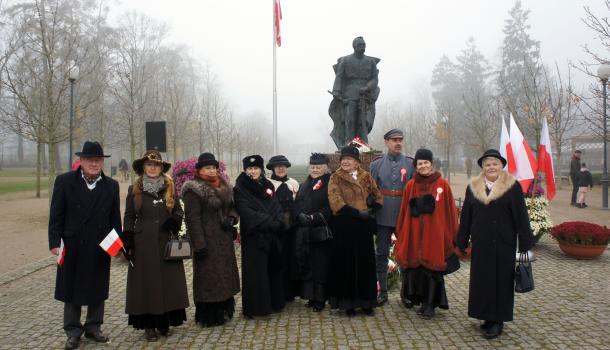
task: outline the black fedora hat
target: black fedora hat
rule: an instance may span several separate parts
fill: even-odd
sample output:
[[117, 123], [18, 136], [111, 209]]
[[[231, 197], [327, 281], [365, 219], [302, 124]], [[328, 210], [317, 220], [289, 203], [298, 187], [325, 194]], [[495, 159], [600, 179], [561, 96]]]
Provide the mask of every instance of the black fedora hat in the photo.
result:
[[161, 154], [156, 150], [147, 150], [140, 159], [136, 159], [133, 163], [132, 166], [134, 170], [138, 175], [142, 175], [144, 172], [144, 163], [147, 161], [151, 161], [160, 164], [163, 168], [162, 172], [165, 173], [171, 168], [171, 163], [162, 160]]
[[195, 166], [196, 169], [199, 169], [205, 166], [212, 165], [213, 165], [217, 168], [219, 167], [219, 163], [215, 158], [215, 157], [212, 153], [206, 152], [201, 154], [200, 154], [198, 158], [198, 161]]
[[291, 164], [287, 158], [283, 155], [277, 155], [270, 158], [266, 168], [273, 171], [274, 166], [283, 165], [287, 167], [287, 168], [291, 166]]
[[86, 141], [83, 145], [82, 151], [80, 152], [76, 152], [75, 155], [79, 157], [85, 157], [83, 158], [92, 157], [110, 157], [110, 155], [104, 155], [103, 149], [100, 143], [95, 141]]
[[492, 149], [488, 149], [477, 161], [479, 166], [482, 167], [482, 163], [485, 158], [490, 157], [496, 158], [500, 160], [502, 163], [504, 168], [506, 166], [507, 162], [507, 160], [503, 157], [502, 156], [498, 150]]

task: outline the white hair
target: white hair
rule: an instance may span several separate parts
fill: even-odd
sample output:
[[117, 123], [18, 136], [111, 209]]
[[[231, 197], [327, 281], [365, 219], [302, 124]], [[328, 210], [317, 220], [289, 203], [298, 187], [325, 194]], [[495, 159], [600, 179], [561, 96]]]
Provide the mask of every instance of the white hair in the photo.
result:
[[[321, 164], [319, 165], [323, 166], [323, 172], [324, 174], [328, 174], [331, 173], [329, 166], [326, 164]], [[308, 174], [311, 175], [311, 169], [312, 165], [310, 164], [308, 168]]]

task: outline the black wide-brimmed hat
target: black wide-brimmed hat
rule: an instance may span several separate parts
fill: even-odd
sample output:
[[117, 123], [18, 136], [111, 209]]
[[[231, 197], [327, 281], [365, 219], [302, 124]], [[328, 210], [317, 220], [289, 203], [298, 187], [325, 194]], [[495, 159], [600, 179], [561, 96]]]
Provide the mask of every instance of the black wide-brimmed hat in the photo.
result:
[[413, 163], [416, 167], [418, 159], [419, 160], [427, 160], [431, 162], [433, 162], [433, 153], [430, 149], [421, 148], [416, 151]]
[[258, 167], [262, 170], [264, 167], [264, 162], [263, 158], [259, 155], [251, 155], [244, 158], [243, 159], [243, 167], [245, 171], [248, 167]]
[[147, 150], [140, 159], [136, 159], [132, 164], [133, 169], [138, 175], [142, 175], [144, 172], [144, 163], [147, 161], [151, 161], [160, 164], [163, 168], [162, 172], [165, 173], [171, 168], [171, 163], [163, 161], [160, 152], [156, 150]]
[[291, 166], [291, 164], [287, 158], [283, 155], [277, 155], [270, 158], [268, 163], [266, 167], [269, 170], [273, 170], [274, 167], [279, 165], [283, 165], [287, 167], [287, 168]]
[[215, 157], [212, 153], [206, 152], [201, 154], [200, 154], [198, 158], [198, 161], [195, 166], [196, 169], [199, 169], [205, 166], [212, 165], [213, 165], [217, 168], [219, 167], [219, 163], [215, 158]]
[[80, 152], [76, 152], [75, 154], [76, 156], [85, 158], [90, 157], [110, 157], [110, 155], [104, 155], [103, 149], [100, 143], [95, 141], [86, 141], [83, 145], [82, 151]]
[[502, 156], [498, 150], [494, 149], [488, 149], [477, 161], [479, 166], [482, 167], [482, 163], [485, 158], [490, 157], [496, 158], [500, 160], [502, 163], [504, 168], [506, 166], [507, 162], [507, 160], [503, 157]]
[[312, 153], [310, 157], [309, 165], [318, 165], [329, 164], [330, 161], [327, 155], [322, 153]]
[[340, 155], [340, 159], [342, 159], [345, 157], [351, 157], [359, 161], [360, 161], [359, 154], [360, 153], [358, 149], [354, 146], [347, 145], [349, 146], [344, 146], [341, 150]]

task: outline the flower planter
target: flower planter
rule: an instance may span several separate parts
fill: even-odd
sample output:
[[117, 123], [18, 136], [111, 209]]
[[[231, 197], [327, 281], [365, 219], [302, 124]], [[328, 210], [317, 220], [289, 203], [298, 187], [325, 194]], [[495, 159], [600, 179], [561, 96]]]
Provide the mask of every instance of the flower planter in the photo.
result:
[[558, 242], [560, 249], [567, 255], [575, 258], [581, 260], [590, 260], [595, 258], [603, 254], [607, 247], [607, 245], [589, 245], [575, 244], [563, 242]]

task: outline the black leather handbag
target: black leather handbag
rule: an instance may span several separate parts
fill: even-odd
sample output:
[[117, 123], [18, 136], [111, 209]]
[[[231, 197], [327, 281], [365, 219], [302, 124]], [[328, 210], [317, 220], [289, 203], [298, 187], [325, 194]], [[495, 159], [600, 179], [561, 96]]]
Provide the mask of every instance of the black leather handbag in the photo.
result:
[[166, 244], [165, 250], [164, 259], [168, 261], [190, 259], [192, 256], [192, 250], [190, 240], [188, 237], [182, 237], [172, 234]]
[[332, 239], [333, 235], [331, 230], [323, 215], [320, 215], [325, 225], [320, 226], [312, 227], [309, 232], [309, 242], [315, 243], [324, 241]]
[[520, 253], [519, 256], [518, 263], [515, 269], [515, 292], [520, 293], [525, 293], [534, 290], [534, 282], [533, 275], [532, 266], [531, 262], [527, 253]]

